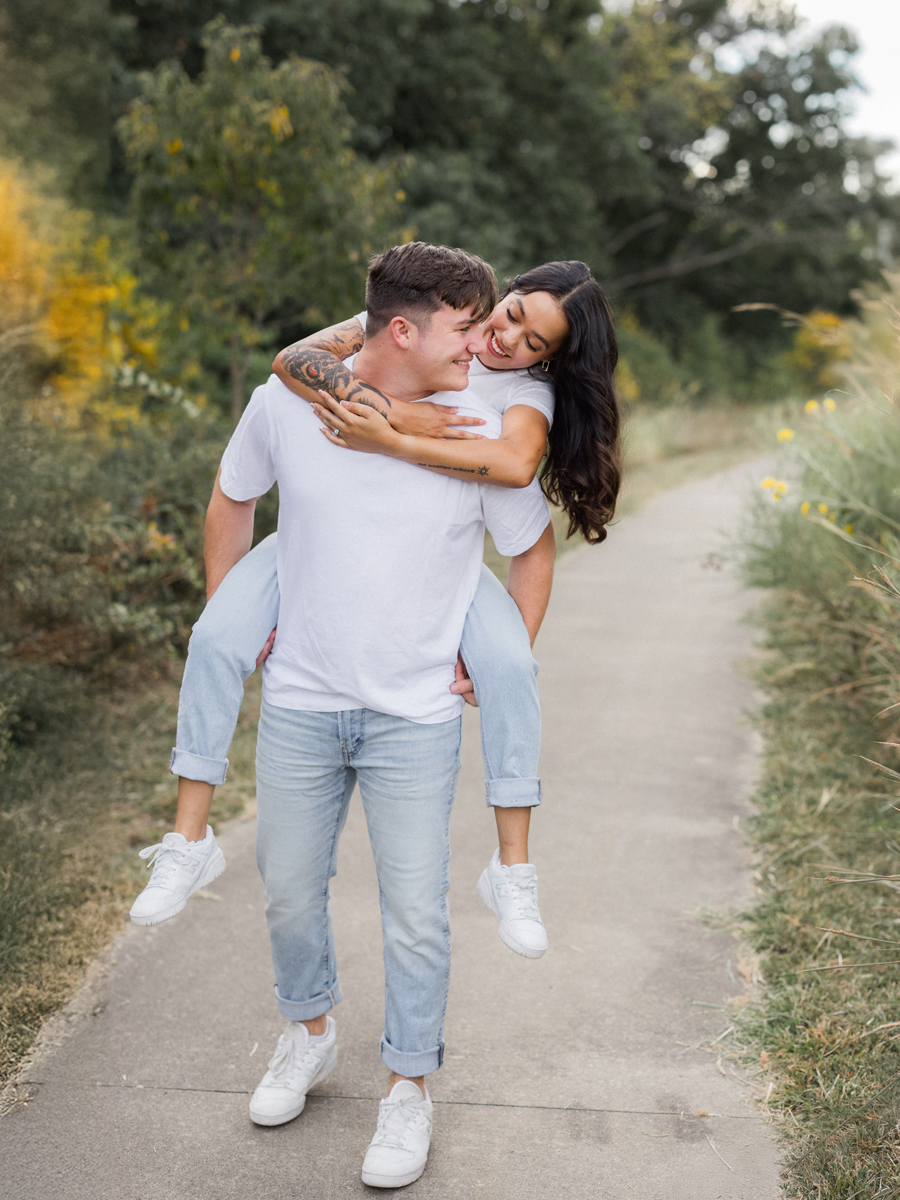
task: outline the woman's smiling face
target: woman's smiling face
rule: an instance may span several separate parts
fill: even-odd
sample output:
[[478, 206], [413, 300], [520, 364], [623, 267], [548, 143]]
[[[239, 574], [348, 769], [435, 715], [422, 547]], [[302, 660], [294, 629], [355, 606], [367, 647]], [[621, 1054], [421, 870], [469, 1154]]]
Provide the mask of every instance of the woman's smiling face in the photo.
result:
[[529, 367], [553, 357], [558, 351], [568, 332], [568, 323], [557, 300], [547, 292], [539, 291], [528, 293], [511, 292], [498, 303], [482, 326], [487, 350], [477, 356], [484, 366], [495, 369], [520, 369]]

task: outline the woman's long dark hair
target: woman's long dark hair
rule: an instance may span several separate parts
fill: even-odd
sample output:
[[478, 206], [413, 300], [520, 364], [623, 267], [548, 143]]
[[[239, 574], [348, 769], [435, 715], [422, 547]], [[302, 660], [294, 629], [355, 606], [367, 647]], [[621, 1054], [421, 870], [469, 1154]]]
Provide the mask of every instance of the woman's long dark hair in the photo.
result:
[[605, 540], [607, 525], [613, 516], [621, 481], [620, 414], [613, 378], [619, 355], [611, 313], [603, 292], [585, 263], [577, 261], [547, 263], [532, 269], [510, 281], [504, 296], [512, 292], [522, 293], [547, 292], [557, 300], [568, 323], [568, 334], [545, 374], [540, 367], [530, 369], [536, 378], [551, 378], [555, 394], [554, 418], [549, 437], [549, 449], [540, 473], [541, 484], [550, 502], [559, 505], [569, 517], [568, 537], [579, 531], [590, 544]]

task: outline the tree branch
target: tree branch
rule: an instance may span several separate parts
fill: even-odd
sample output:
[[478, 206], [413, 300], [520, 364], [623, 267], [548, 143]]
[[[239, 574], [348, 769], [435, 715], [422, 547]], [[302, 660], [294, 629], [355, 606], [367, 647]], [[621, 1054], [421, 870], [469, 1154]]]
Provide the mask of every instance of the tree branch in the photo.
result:
[[648, 231], [666, 222], [669, 214], [661, 211], [645, 217], [629, 225], [610, 241], [605, 248], [608, 254], [615, 255], [621, 248], [640, 234]]
[[731, 260], [747, 253], [765, 242], [778, 240], [756, 235], [733, 246], [705, 254], [698, 255], [607, 282], [605, 286], [607, 291], [614, 292], [686, 274], [707, 267]]

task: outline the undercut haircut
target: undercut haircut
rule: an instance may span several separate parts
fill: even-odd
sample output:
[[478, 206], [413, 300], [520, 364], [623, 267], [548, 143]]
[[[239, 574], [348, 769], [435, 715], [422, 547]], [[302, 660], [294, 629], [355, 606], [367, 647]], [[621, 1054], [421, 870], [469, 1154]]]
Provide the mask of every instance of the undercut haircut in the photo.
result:
[[418, 242], [413, 242], [391, 248], [371, 260], [366, 287], [367, 336], [378, 334], [395, 316], [403, 316], [425, 332], [433, 315], [444, 303], [454, 310], [464, 310], [473, 305], [475, 318], [481, 322], [491, 311], [498, 301], [498, 289], [492, 268], [479, 257], [460, 250]]

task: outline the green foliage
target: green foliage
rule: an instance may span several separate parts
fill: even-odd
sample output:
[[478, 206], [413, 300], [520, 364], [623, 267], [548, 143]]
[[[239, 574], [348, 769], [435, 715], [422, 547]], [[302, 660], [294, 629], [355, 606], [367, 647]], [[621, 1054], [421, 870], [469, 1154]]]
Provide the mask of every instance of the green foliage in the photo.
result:
[[0, 156], [23, 158], [28, 163], [50, 167], [61, 190], [82, 205], [105, 207], [108, 192], [110, 160], [110, 40], [118, 21], [111, 17], [107, 0], [3, 0], [0, 4]]
[[232, 417], [235, 423], [246, 400], [245, 389], [252, 352], [272, 345], [283, 324], [321, 325], [345, 315], [361, 304], [367, 257], [385, 242], [396, 189], [389, 172], [361, 161], [350, 147], [351, 122], [342, 101], [342, 83], [325, 65], [291, 57], [272, 69], [253, 29], [232, 27], [219, 18], [210, 23], [203, 37], [204, 69], [195, 81], [178, 65], [165, 64], [142, 80], [142, 93], [118, 124], [134, 177], [130, 204], [139, 240], [139, 275], [144, 286], [168, 302], [171, 317], [166, 347], [172, 359], [203, 364], [205, 384], [226, 364], [230, 380]]
[[[182, 401], [145, 399], [140, 419], [125, 421], [115, 433], [100, 436], [48, 427], [30, 417], [22, 381], [8, 365], [0, 387], [0, 437], [6, 450], [5, 501], [0, 508], [0, 674], [4, 703], [0, 743], [26, 743], [43, 730], [69, 728], [95, 688], [113, 683], [133, 663], [185, 651], [191, 625], [203, 603], [202, 530], [205, 508], [227, 431], [220, 420]], [[267, 529], [271, 505], [264, 512], [260, 529]]]
[[[163, 0], [148, 0], [135, 15], [125, 60], [130, 68], [178, 55], [192, 74], [201, 70], [201, 25], [216, 11], [261, 24], [265, 50], [275, 60], [297, 51], [347, 74], [355, 147], [376, 162], [386, 154], [410, 155], [406, 210], [420, 237], [473, 249], [506, 275], [551, 258], [583, 258], [693, 380], [699, 371], [701, 393], [760, 397], [794, 383], [781, 353], [789, 349], [791, 337], [771, 314], [729, 314], [733, 306], [754, 300], [802, 312], [823, 308], [842, 314], [852, 311], [851, 291], [884, 266], [884, 232], [896, 227], [900, 202], [888, 195], [873, 166], [878, 147], [848, 136], [844, 128], [855, 44], [848, 33], [835, 28], [810, 45], [781, 49], [794, 21], [786, 6], [763, 3], [729, 7], [721, 0], [656, 0], [601, 17], [593, 0], [558, 0], [541, 7], [529, 0], [513, 5], [433, 0], [395, 0], [374, 5], [355, 0], [282, 0], [272, 3], [194, 1], [180, 6], [175, 21]], [[114, 11], [133, 10], [117, 0]]]
[[[900, 541], [900, 423], [882, 395], [879, 408], [862, 396], [836, 404], [810, 402], [783, 444], [789, 447], [784, 484], [764, 480], [771, 498], [759, 502], [746, 548], [749, 581], [772, 590], [762, 615], [768, 652], [760, 677], [769, 697], [761, 719], [767, 749], [753, 833], [759, 852], [759, 903], [746, 917], [746, 930], [763, 957], [768, 988], [741, 1019], [741, 1033], [749, 1054], [763, 1062], [763, 1080], [771, 1081], [771, 1100], [790, 1118], [783, 1128], [796, 1147], [788, 1154], [788, 1195], [828, 1199], [881, 1194], [900, 1166], [898, 1066], [900, 1062], [900, 946], [897, 893], [900, 874], [897, 816], [900, 674]], [[897, 295], [869, 301], [865, 325], [849, 329], [862, 354], [849, 373], [877, 393], [873, 372], [900, 361], [895, 335], [890, 347], [884, 335]]]
[[[0, 73], [0, 98], [8, 149], [66, 165], [59, 178], [69, 188], [82, 168], [105, 170], [107, 141], [102, 119], [87, 113], [108, 91], [113, 120], [143, 91], [142, 72], [163, 72], [170, 106], [187, 76], [210, 96], [203, 72], [230, 64], [208, 64], [203, 30], [214, 17], [236, 28], [252, 20], [272, 63], [289, 63], [296, 54], [325, 65], [350, 87], [323, 105], [325, 126], [345, 124], [350, 146], [377, 172], [386, 163], [404, 160], [405, 221], [424, 239], [462, 245], [483, 255], [505, 276], [549, 258], [582, 258], [592, 266], [620, 307], [628, 309], [708, 396], [728, 392], [745, 400], [806, 383], [791, 371], [789, 334], [771, 314], [730, 311], [744, 302], [764, 302], [797, 312], [853, 312], [853, 290], [876, 280], [894, 251], [900, 200], [888, 194], [874, 166], [882, 146], [849, 135], [845, 129], [856, 45], [851, 35], [837, 27], [806, 43], [797, 37], [789, 5], [765, 0], [737, 6], [722, 0], [652, 0], [601, 14], [595, 0], [524, 0], [512, 5], [476, 0], [194, 0], [112, 1], [108, 12], [94, 0], [38, 6], [7, 0], [0, 7], [0, 52], [11, 69]], [[207, 302], [174, 341], [170, 366], [181, 370], [201, 357], [203, 388], [219, 397], [242, 371], [264, 370], [271, 341], [288, 340], [316, 325], [317, 298], [286, 287], [259, 325], [256, 308], [242, 313], [235, 362], [229, 338], [207, 332], [227, 323]], [[334, 246], [322, 255], [331, 265], [312, 280], [327, 315], [344, 316], [358, 304], [365, 247], [385, 241], [387, 228], [366, 230], [353, 217], [335, 235], [360, 254], [356, 282]], [[124, 207], [135, 175], [114, 137], [109, 192]], [[163, 180], [170, 165], [159, 153], [153, 171]], [[150, 239], [165, 226], [150, 221]], [[166, 202], [183, 203], [175, 187]], [[389, 182], [381, 201], [397, 191]]]

